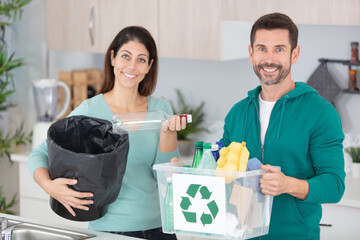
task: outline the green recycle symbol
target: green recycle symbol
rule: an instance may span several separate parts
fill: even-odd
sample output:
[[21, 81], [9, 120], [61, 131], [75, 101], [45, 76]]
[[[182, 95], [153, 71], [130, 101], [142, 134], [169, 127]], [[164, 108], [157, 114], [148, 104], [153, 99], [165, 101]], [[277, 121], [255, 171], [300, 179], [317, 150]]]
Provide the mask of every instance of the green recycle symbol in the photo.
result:
[[[191, 201], [189, 197], [194, 198], [198, 192], [201, 194], [201, 199], [208, 200], [209, 200], [212, 193], [209, 190], [206, 186], [202, 186], [197, 184], [192, 184], [188, 187], [187, 192], [186, 192], [188, 196], [182, 197], [182, 200], [180, 204], [183, 214], [187, 222], [194, 223], [198, 222], [197, 221], [196, 212], [191, 212], [187, 211], [191, 205]], [[203, 212], [200, 218], [200, 220], [205, 227], [205, 224], [211, 224], [217, 215], [219, 211], [219, 209], [215, 201], [213, 200], [207, 204], [207, 206], [211, 214], [207, 214]]]

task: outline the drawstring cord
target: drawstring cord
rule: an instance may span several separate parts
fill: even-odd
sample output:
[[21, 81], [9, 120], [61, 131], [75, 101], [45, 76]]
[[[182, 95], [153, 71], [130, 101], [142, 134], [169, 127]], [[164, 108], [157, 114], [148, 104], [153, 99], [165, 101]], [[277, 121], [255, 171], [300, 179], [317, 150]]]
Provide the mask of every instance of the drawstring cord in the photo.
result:
[[247, 120], [247, 115], [252, 101], [249, 101], [247, 105], [247, 109], [244, 114], [245, 119], [244, 122], [242, 134], [242, 141], [245, 141], [245, 135]]
[[290, 97], [287, 95], [286, 94], [282, 105], [281, 115], [278, 129], [277, 137], [279, 140], [280, 135], [280, 131], [282, 123], [284, 111], [285, 109], [286, 100]]

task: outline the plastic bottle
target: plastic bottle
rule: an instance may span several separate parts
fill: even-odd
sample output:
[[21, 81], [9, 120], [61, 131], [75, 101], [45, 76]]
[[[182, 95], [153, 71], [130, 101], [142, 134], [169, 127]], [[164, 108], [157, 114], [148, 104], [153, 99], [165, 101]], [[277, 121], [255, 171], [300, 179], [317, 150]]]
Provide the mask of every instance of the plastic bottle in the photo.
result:
[[211, 143], [204, 143], [203, 146], [203, 155], [197, 168], [202, 169], [216, 169], [218, 165], [217, 164], [213, 156], [211, 149]]
[[205, 142], [201, 141], [196, 141], [195, 146], [195, 152], [192, 164], [192, 168], [197, 168], [203, 154], [203, 143]]
[[173, 200], [173, 190], [172, 179], [173, 178], [169, 177], [167, 179], [167, 188], [165, 198], [165, 227], [164, 231], [167, 232], [173, 232], [174, 230], [174, 219]]
[[218, 146], [219, 147], [218, 150], [219, 151], [224, 147], [224, 143], [219, 141], [216, 142], [216, 143]]
[[224, 143], [219, 141], [216, 142], [216, 143], [218, 146], [218, 153], [217, 158], [215, 158], [216, 160], [217, 162], [220, 156], [220, 150], [224, 147]]
[[349, 90], [356, 91], [357, 89], [356, 82], [357, 78], [356, 80], [357, 71], [355, 70], [351, 70], [353, 69], [349, 70]]
[[[139, 112], [119, 113], [113, 115], [112, 120], [113, 131], [116, 133], [123, 133], [123, 131], [127, 131], [150, 130], [160, 130], [163, 125], [168, 120], [175, 115], [170, 115], [162, 111], [158, 110], [157, 111]], [[180, 114], [181, 120], [184, 116], [187, 123], [192, 123], [192, 114]]]
[[357, 42], [351, 42], [351, 61], [352, 63], [356, 63], [359, 62], [359, 51], [358, 46], [359, 48], [359, 43]]
[[219, 146], [216, 144], [212, 144], [211, 149], [213, 156], [216, 162], [218, 160], [219, 156]]

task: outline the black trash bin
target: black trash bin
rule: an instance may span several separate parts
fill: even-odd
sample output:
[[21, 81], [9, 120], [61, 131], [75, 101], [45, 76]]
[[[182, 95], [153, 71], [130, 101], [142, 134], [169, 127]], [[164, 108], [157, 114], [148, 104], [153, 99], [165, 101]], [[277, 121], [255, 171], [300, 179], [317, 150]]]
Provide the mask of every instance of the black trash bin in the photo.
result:
[[58, 121], [52, 124], [48, 131], [47, 140], [48, 148], [49, 170], [51, 179], [62, 178], [77, 179], [78, 183], [69, 187], [77, 191], [84, 192], [92, 192], [94, 203], [88, 206], [89, 211], [73, 208], [77, 216], [73, 217], [62, 204], [50, 196], [50, 204], [53, 211], [60, 216], [70, 220], [81, 221], [90, 221], [95, 220], [101, 217], [104, 206], [115, 201], [119, 193], [125, 171], [129, 146], [128, 133], [119, 134], [112, 131], [112, 126], [111, 122], [105, 120], [83, 116], [73, 116]]

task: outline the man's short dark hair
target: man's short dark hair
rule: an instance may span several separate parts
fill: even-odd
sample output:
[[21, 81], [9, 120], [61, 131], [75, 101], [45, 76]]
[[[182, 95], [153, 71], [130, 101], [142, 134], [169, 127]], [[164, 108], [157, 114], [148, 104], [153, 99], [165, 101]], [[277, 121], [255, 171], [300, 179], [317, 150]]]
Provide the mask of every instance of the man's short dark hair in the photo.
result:
[[250, 40], [252, 48], [255, 40], [255, 35], [257, 30], [261, 30], [262, 29], [267, 30], [284, 29], [289, 31], [289, 39], [291, 46], [291, 50], [292, 50], [297, 46], [298, 36], [298, 29], [296, 25], [294, 23], [287, 15], [280, 13], [273, 13], [262, 16], [253, 24], [251, 31]]

